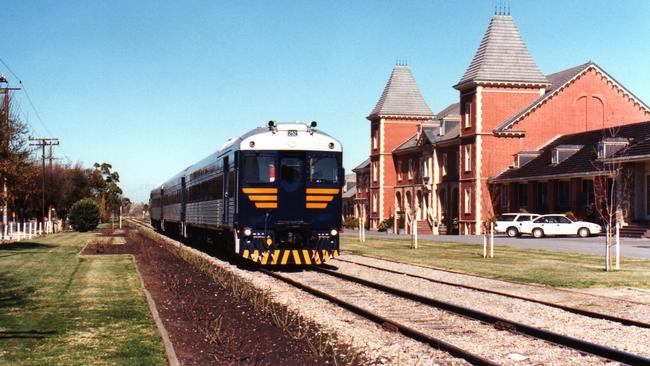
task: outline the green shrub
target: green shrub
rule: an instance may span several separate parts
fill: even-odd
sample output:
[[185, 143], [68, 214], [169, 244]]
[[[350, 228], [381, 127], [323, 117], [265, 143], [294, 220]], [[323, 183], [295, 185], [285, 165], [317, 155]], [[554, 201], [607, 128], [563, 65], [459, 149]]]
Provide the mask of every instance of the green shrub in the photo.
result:
[[576, 215], [571, 211], [568, 211], [564, 213], [569, 219], [573, 221], [577, 221]]
[[72, 227], [75, 231], [84, 232], [93, 230], [98, 226], [100, 218], [100, 207], [94, 200], [88, 198], [77, 201], [71, 208], [69, 215], [69, 220]]
[[345, 228], [358, 229], [359, 225], [359, 221], [357, 218], [353, 217], [347, 217], [349, 218], [345, 218], [342, 223]]
[[392, 228], [393, 226], [393, 216], [390, 217], [381, 221], [377, 228], [379, 230], [377, 231], [383, 232], [387, 231], [388, 228]]

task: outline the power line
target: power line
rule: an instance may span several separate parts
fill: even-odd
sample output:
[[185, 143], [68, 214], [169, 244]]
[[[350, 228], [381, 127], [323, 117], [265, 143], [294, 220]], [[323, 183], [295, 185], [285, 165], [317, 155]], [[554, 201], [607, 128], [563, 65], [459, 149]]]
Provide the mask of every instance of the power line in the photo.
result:
[[[47, 126], [41, 116], [38, 110], [32, 100], [28, 92], [26, 87], [23, 83], [21, 79], [0, 56], [0, 62], [18, 82], [22, 86], [21, 90], [24, 92], [27, 99], [37, 118], [47, 134], [51, 136], [55, 135], [51, 131]], [[72, 159], [68, 157], [64, 150], [62, 151], [64, 156], [72, 163]]]

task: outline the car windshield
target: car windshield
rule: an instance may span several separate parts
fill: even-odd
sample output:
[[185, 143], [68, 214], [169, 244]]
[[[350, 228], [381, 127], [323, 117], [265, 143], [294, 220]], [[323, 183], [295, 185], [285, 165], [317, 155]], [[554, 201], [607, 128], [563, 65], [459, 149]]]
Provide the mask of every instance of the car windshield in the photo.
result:
[[309, 159], [310, 166], [309, 171], [309, 181], [315, 183], [337, 183], [339, 179], [338, 174], [339, 171], [338, 166], [337, 159], [333, 157], [313, 157]]
[[510, 222], [515, 220], [516, 215], [509, 215], [505, 214], [507, 215], [500, 215], [497, 220], [498, 221]]

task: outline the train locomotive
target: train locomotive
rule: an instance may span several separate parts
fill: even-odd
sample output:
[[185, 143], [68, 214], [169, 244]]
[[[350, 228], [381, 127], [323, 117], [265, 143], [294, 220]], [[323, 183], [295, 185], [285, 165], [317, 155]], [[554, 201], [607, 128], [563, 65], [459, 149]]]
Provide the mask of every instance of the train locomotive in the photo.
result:
[[317, 123], [277, 123], [271, 120], [267, 126], [254, 129], [237, 138], [228, 140], [220, 150], [185, 169], [151, 191], [149, 204], [151, 223], [155, 230], [168, 235], [190, 240], [211, 241], [229, 253], [263, 265], [320, 264], [338, 255], [341, 224], [342, 187], [344, 183], [344, 171], [342, 167], [342, 146], [339, 141], [316, 128]]

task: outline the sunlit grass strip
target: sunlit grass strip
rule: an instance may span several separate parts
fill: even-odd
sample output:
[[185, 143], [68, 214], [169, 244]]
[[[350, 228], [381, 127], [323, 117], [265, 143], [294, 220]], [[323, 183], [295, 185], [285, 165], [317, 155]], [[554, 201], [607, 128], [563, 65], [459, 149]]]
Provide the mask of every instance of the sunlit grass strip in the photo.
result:
[[132, 364], [165, 365], [166, 361], [161, 339], [152, 319], [134, 267], [133, 259], [129, 256], [79, 256], [80, 249], [88, 242], [96, 238], [95, 233], [62, 233], [2, 247], [0, 251], [0, 298], [2, 302], [0, 317], [0, 364], [15, 365], [74, 364], [84, 365], [94, 364]]
[[410, 249], [410, 239], [392, 238], [368, 238], [365, 243], [360, 243], [355, 237], [341, 236], [341, 249], [348, 253], [372, 256], [402, 262], [450, 270], [516, 282], [540, 284], [558, 287], [576, 288], [599, 287], [625, 287], [650, 288], [650, 260], [624, 257], [621, 271], [604, 272], [604, 258], [598, 255], [560, 252], [543, 250], [518, 248], [499, 245], [495, 247], [495, 258], [489, 259], [482, 258], [482, 245], [419, 240], [419, 249]]

